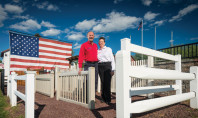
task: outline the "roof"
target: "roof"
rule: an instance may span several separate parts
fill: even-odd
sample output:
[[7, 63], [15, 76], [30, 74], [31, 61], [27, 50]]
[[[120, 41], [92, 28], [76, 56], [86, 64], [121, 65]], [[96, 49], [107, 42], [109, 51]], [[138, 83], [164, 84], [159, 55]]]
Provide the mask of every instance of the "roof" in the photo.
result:
[[68, 60], [70, 63], [74, 60], [78, 60], [79, 56], [77, 56], [79, 55], [73, 56], [65, 59]]
[[10, 51], [10, 49], [8, 49], [1, 52], [1, 57], [3, 57], [4, 53]]

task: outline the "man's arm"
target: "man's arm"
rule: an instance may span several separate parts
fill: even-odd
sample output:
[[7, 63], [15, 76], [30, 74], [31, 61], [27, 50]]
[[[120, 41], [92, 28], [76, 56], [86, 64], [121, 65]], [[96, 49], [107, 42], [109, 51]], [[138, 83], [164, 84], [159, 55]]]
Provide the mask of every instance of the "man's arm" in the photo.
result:
[[79, 56], [78, 60], [79, 68], [78, 74], [81, 74], [82, 69], [82, 65], [84, 58], [84, 45], [82, 44], [80, 49]]

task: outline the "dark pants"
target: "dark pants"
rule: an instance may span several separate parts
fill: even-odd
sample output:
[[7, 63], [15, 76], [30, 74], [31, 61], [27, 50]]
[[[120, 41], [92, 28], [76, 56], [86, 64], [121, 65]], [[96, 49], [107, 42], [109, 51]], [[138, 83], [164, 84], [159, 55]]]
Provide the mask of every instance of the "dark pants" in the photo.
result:
[[98, 81], [98, 62], [86, 62], [84, 66], [84, 70], [87, 71], [88, 71], [88, 68], [91, 67], [95, 67], [95, 91], [97, 91]]
[[110, 91], [111, 87], [111, 76], [112, 78], [111, 73], [112, 66], [111, 68], [111, 62], [106, 62], [102, 63], [99, 63], [98, 66], [99, 74], [101, 81], [102, 97], [105, 102], [111, 102], [111, 89]]

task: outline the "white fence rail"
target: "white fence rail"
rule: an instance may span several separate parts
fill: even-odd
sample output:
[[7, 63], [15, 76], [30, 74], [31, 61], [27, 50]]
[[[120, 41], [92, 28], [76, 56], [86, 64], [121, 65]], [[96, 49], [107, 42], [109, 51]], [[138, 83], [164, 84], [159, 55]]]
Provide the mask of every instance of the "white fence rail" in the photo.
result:
[[[34, 87], [35, 80], [34, 80], [36, 71], [28, 71], [27, 70], [26, 75], [20, 76], [16, 76], [18, 75], [14, 72], [11, 73], [10, 78], [11, 79], [9, 83], [10, 83], [8, 87], [11, 90], [9, 94], [10, 100], [11, 107], [12, 106], [16, 106], [17, 104], [17, 96], [21, 98], [21, 99], [25, 101], [25, 118], [34, 118], [34, 104], [35, 100]], [[22, 92], [17, 91], [17, 80], [25, 80], [25, 94], [21, 93]]]
[[49, 98], [53, 98], [54, 96], [54, 75], [53, 73], [51, 74], [44, 74], [36, 75], [35, 84], [36, 92], [49, 96], [51, 97]]
[[[131, 86], [132, 88], [141, 87], [147, 86], [148, 82], [148, 80], [145, 80], [138, 78], [131, 77]], [[132, 61], [131, 65], [134, 66], [146, 66], [144, 67], [148, 66], [148, 61], [146, 60], [139, 60], [137, 61]], [[116, 76], [115, 73], [112, 77], [111, 82], [111, 92], [114, 93], [116, 92]], [[100, 94], [101, 87], [100, 78], [98, 75], [98, 90], [97, 90]], [[115, 72], [116, 74], [116, 71]]]
[[61, 73], [59, 73], [57, 68], [56, 67], [56, 72], [57, 90], [57, 94], [56, 98], [57, 100], [61, 100], [81, 105], [90, 109], [94, 109], [95, 107], [95, 68], [93, 67], [91, 67], [87, 70], [89, 71], [82, 71], [80, 76], [79, 74], [78, 76], [78, 71], [72, 71]]
[[[116, 114], [117, 118], [129, 118], [132, 112], [133, 113], [140, 113], [148, 111], [159, 108], [176, 103], [186, 100], [190, 99], [190, 106], [193, 108], [198, 108], [198, 96], [195, 95], [198, 94], [198, 67], [191, 67], [190, 69], [190, 73], [182, 73], [181, 70], [181, 56], [179, 55], [174, 56], [172, 55], [142, 47], [135, 45], [130, 43], [130, 39], [126, 38], [121, 40], [121, 51], [118, 51], [116, 55], [116, 91]], [[130, 68], [131, 63], [130, 60], [130, 56], [131, 52], [139, 53], [144, 55], [156, 57], [165, 59], [175, 61], [175, 70], [171, 70], [159, 69], [152, 68], [139, 66], [131, 66]], [[144, 87], [136, 88], [131, 88], [131, 77], [139, 78], [144, 79], [157, 79], [172, 80], [176, 80], [176, 85], [153, 86]], [[146, 100], [136, 102], [132, 103], [131, 98], [131, 96], [158, 92], [170, 91], [171, 90], [176, 90], [176, 95]], [[190, 91], [191, 92], [182, 94], [182, 84], [181, 80], [190, 80]]]

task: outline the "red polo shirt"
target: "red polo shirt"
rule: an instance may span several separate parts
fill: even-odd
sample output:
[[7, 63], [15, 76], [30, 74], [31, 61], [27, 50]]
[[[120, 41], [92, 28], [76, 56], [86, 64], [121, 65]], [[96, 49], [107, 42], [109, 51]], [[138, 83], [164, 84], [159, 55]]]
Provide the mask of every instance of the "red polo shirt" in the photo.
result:
[[79, 68], [83, 68], [82, 67], [83, 60], [93, 62], [98, 61], [97, 55], [97, 51], [98, 49], [97, 44], [93, 43], [93, 44], [92, 46], [91, 42], [88, 41], [82, 44], [80, 49], [78, 62], [79, 64]]

